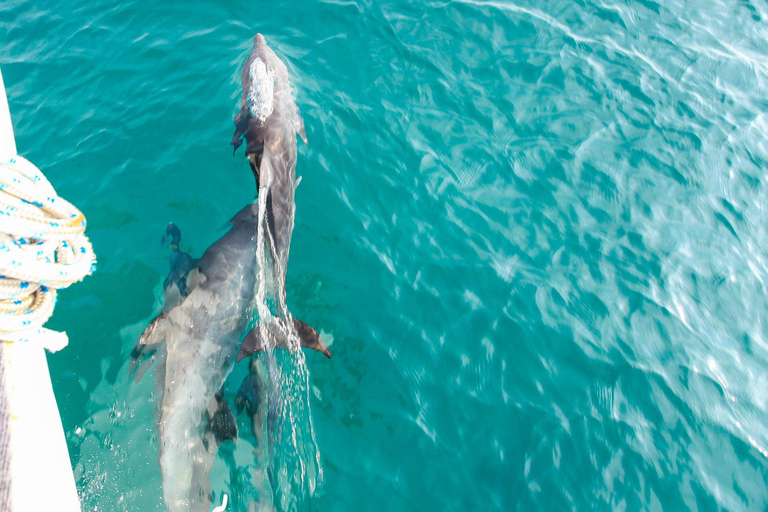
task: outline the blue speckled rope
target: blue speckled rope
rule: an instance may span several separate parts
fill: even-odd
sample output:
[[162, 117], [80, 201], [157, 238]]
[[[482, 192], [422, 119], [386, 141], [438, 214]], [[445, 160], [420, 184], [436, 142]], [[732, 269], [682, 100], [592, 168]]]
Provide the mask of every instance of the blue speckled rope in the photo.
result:
[[64, 288], [90, 274], [95, 263], [95, 257], [90, 243], [84, 234], [86, 221], [82, 213], [70, 203], [60, 198], [43, 174], [32, 163], [18, 156], [6, 162], [0, 162], [0, 340], [37, 343], [52, 351], [62, 349], [68, 342], [66, 334], [45, 329], [41, 326], [52, 316], [56, 298], [56, 289]]

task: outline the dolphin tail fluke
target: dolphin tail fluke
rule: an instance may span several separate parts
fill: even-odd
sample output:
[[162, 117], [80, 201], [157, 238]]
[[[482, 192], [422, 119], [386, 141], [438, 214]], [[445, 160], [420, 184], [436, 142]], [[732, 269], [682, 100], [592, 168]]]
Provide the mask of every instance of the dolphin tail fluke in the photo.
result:
[[181, 303], [184, 298], [188, 295], [189, 291], [187, 284], [187, 277], [196, 264], [198, 260], [193, 258], [187, 253], [180, 250], [179, 246], [181, 238], [181, 233], [179, 228], [172, 222], [166, 227], [166, 232], [161, 241], [162, 245], [169, 240], [172, 250], [169, 263], [169, 273], [164, 282], [163, 286], [165, 291], [166, 299], [164, 311], [169, 311]]
[[167, 225], [165, 234], [161, 240], [161, 244], [165, 244], [169, 239], [171, 247], [177, 250], [180, 242], [181, 236], [180, 229], [172, 222]]
[[141, 336], [139, 340], [139, 345], [152, 345], [160, 342], [164, 340], [168, 332], [169, 322], [165, 314], [161, 314], [153, 320]]
[[[297, 319], [293, 319], [293, 324], [300, 341], [300, 345], [304, 348], [311, 349], [323, 353], [326, 357], [331, 358], [331, 353], [329, 348], [316, 330], [307, 324]], [[244, 358], [262, 351], [266, 348], [258, 327], [251, 330], [242, 341], [241, 348], [237, 356], [237, 363]], [[287, 340], [278, 336], [277, 345], [280, 348], [288, 349]]]

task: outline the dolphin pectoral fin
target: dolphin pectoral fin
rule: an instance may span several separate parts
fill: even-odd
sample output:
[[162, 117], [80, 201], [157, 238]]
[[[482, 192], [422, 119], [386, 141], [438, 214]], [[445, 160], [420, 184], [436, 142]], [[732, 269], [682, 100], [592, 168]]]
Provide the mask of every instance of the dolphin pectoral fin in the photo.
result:
[[329, 348], [327, 345], [322, 339], [317, 331], [306, 323], [294, 318], [293, 321], [294, 327], [299, 337], [301, 346], [310, 349], [323, 353], [326, 357], [331, 358], [331, 353]]
[[237, 439], [238, 434], [237, 423], [234, 415], [228, 403], [223, 397], [223, 393], [220, 391], [215, 395], [208, 412], [208, 428], [213, 434], [216, 441], [219, 445], [228, 439], [234, 441]]
[[244, 107], [239, 111], [234, 120], [235, 126], [235, 130], [230, 144], [233, 146], [233, 155], [238, 148], [243, 144], [242, 139], [247, 129], [249, 111]]
[[297, 106], [294, 111], [294, 123], [296, 127], [296, 130], [305, 145], [308, 145], [308, 140], [306, 134], [304, 121]]
[[263, 344], [259, 328], [257, 327], [249, 332], [243, 339], [241, 343], [241, 348], [236, 358], [236, 362], [240, 362], [244, 358], [261, 351], [265, 348]]
[[157, 349], [157, 347], [153, 346], [144, 345], [137, 343], [131, 353], [130, 358], [129, 375], [133, 375], [138, 366], [140, 366], [142, 361], [146, 358], [152, 356]]
[[139, 345], [152, 345], [160, 342], [164, 340], [167, 334], [169, 326], [169, 322], [167, 319], [166, 314], [161, 314], [153, 320], [141, 336], [139, 340]]
[[157, 358], [165, 354], [164, 350], [157, 352], [162, 348], [164, 349], [163, 344], [144, 345], [138, 342], [132, 351], [130, 356], [129, 377], [132, 377], [133, 382], [138, 383], [146, 372]]
[[236, 412], [238, 416], [245, 409], [249, 416], [252, 416], [256, 410], [258, 405], [256, 398], [259, 390], [256, 377], [249, 371], [249, 374], [245, 377], [238, 390], [235, 401]]
[[304, 144], [308, 146], [308, 140], [306, 134], [305, 127], [303, 119], [299, 116], [300, 123], [298, 133]]

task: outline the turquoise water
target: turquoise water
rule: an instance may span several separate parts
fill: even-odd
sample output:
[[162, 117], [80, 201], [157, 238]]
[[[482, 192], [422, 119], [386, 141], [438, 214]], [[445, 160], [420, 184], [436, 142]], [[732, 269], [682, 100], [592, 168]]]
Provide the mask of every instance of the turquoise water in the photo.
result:
[[[291, 311], [332, 339], [333, 360], [308, 352], [312, 415], [323, 476], [313, 497], [296, 497], [297, 505], [315, 510], [764, 510], [768, 504], [768, 287], [768, 190], [765, 176], [768, 159], [768, 4], [751, 1], [552, 1], [360, 2], [52, 1], [4, 0], [0, 6], [0, 60], [21, 153], [43, 168], [60, 193], [84, 210], [100, 264], [94, 276], [62, 293], [51, 327], [67, 330], [71, 346], [48, 358], [81, 497], [87, 510], [163, 510], [152, 378], [129, 384], [127, 354], [158, 309], [169, 251], [158, 243], [169, 220], [181, 226], [184, 248], [197, 256], [222, 233], [221, 226], [255, 194], [248, 165], [228, 147], [239, 94], [239, 69], [258, 30], [288, 63], [311, 145], [299, 144], [297, 210], [287, 284]], [[212, 471], [213, 491], [238, 496], [248, 490], [249, 427], [243, 415], [237, 448], [227, 442]]]

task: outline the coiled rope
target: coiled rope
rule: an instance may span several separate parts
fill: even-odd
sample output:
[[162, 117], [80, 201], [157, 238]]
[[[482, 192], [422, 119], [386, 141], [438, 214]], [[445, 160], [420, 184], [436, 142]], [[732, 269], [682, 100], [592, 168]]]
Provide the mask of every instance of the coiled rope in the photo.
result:
[[57, 289], [65, 288], [90, 274], [95, 264], [95, 257], [91, 244], [85, 235], [86, 219], [76, 207], [58, 196], [50, 183], [36, 167], [23, 157], [17, 156], [5, 162], [0, 162], [0, 340], [7, 341], [36, 343], [54, 352], [66, 346], [69, 341], [65, 333], [53, 331], [42, 327], [53, 313]]

